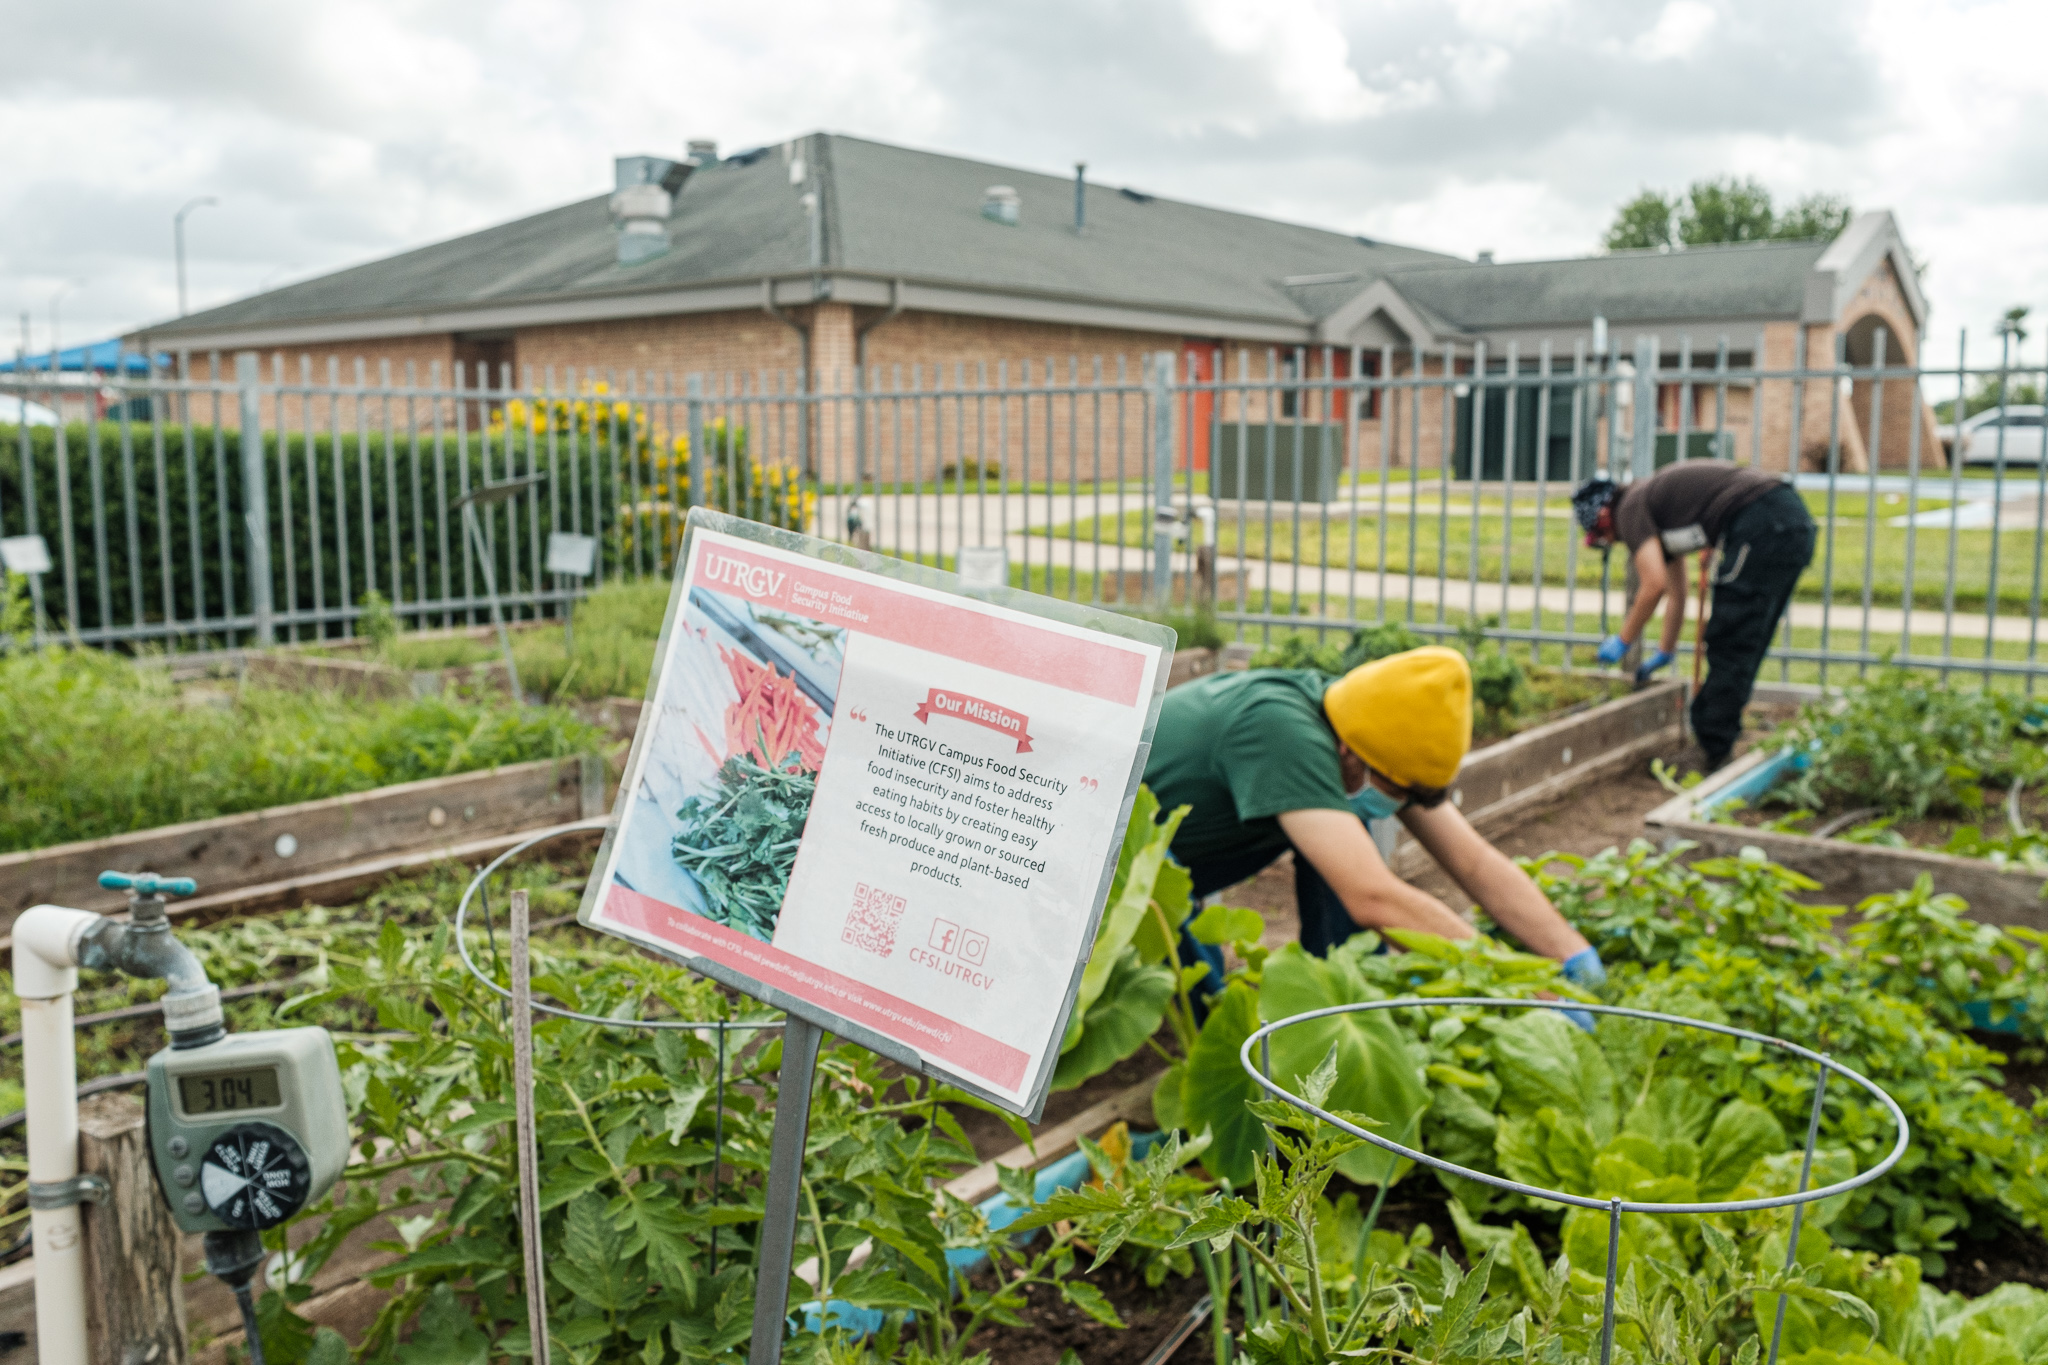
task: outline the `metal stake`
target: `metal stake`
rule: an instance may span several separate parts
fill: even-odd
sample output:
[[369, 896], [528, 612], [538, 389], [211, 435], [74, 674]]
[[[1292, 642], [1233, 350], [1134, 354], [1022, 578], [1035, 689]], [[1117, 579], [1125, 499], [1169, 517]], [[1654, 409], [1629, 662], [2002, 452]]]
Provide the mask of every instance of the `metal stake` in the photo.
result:
[[1615, 1197], [1610, 1200], [1610, 1221], [1605, 1282], [1600, 1359], [1601, 1365], [1610, 1365], [1615, 1331], [1615, 1306], [1617, 1271], [1621, 1229], [1621, 1198]]
[[[1827, 1067], [1823, 1064], [1819, 1070], [1803, 1155], [1797, 1191], [1803, 1194], [1809, 1186], [1811, 1169], [1822, 1112], [1824, 1093], [1828, 1074]], [[1787, 1304], [1786, 1296], [1781, 1292], [1778, 1298], [1769, 1356], [1769, 1365], [1777, 1364]], [[1794, 1204], [1788, 1248], [1784, 1268], [1789, 1271], [1795, 1265], [1797, 1248], [1805, 1204]], [[1828, 1054], [1822, 1053], [1824, 1062]]]
[[482, 569], [493, 624], [496, 628], [515, 705], [523, 704], [524, 696], [518, 677], [509, 634], [504, 621], [495, 581], [495, 569], [472, 502], [463, 502], [462, 509], [464, 526]]
[[[714, 1159], [711, 1176], [711, 1203], [715, 1209], [721, 1182], [723, 1145], [723, 1114], [726, 1073], [726, 1024], [721, 1020], [717, 1026], [717, 1070], [715, 1083], [714, 1138]], [[710, 1230], [709, 1263], [711, 1277], [715, 1279], [718, 1272], [718, 1224], [714, 1221]]]
[[510, 911], [512, 1020], [519, 1208], [532, 1362], [536, 1365], [548, 1365], [550, 1358], [539, 1191], [533, 1057], [529, 903], [527, 890], [511, 892]]
[[[791, 1013], [785, 1029], [784, 1048], [778, 1078], [777, 1111], [771, 1141], [771, 1156], [759, 1242], [759, 1259], [749, 1365], [779, 1365], [786, 1328], [789, 1288], [794, 1262], [794, 1244], [812, 1089], [823, 1033], [817, 1026]], [[820, 1256], [830, 1255], [827, 1248], [820, 1246]]]

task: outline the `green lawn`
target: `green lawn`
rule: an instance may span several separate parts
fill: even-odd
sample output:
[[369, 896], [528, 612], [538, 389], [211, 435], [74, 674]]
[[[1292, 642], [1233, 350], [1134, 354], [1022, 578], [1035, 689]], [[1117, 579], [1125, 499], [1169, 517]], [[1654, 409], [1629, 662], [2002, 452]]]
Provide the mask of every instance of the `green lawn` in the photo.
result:
[[[1368, 516], [1330, 520], [1274, 516], [1269, 529], [1263, 514], [1239, 521], [1227, 506], [1218, 528], [1218, 563], [1227, 570], [1242, 556], [1340, 571], [1348, 568], [1464, 579], [1472, 572], [1475, 518], [1469, 511], [1438, 514], [1424, 498], [1412, 523], [1404, 506], [1390, 517]], [[1798, 588], [1798, 601], [1819, 602], [1832, 552], [1834, 602], [1860, 605], [1867, 572], [1873, 605], [1900, 607], [1906, 599], [1908, 541], [1912, 539], [1912, 595], [1916, 608], [1942, 608], [1948, 555], [1956, 555], [1957, 609], [1982, 611], [1990, 599], [1994, 534], [1989, 529], [1950, 532], [1946, 526], [1907, 529], [1884, 524], [1900, 511], [1887, 511], [1875, 526], [1847, 510], [1861, 495], [1838, 495], [1832, 550], [1824, 524], [1813, 562]], [[1504, 530], [1512, 524], [1510, 582], [1535, 582], [1539, 519], [1482, 510], [1476, 519], [1478, 575], [1481, 581], [1500, 581]], [[1997, 535], [1997, 609], [2025, 614], [2033, 594], [2034, 518], [2029, 514]], [[1564, 509], [1546, 509], [1541, 532], [1542, 582], [1563, 585], [1578, 530]], [[1108, 516], [1045, 528], [1037, 535], [1114, 545], [1119, 535], [1118, 518]], [[1123, 516], [1120, 536], [1124, 546], [1148, 547], [1153, 543], [1150, 511], [1134, 511]], [[1598, 587], [1601, 556], [1578, 547], [1575, 579], [1583, 586]], [[1611, 573], [1618, 586], [1624, 569], [1617, 555]]]

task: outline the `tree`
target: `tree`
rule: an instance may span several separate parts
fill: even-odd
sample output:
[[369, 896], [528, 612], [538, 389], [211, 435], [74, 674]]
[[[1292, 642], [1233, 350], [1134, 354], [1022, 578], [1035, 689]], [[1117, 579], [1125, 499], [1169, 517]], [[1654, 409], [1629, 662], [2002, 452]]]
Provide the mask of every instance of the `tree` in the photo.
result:
[[1810, 239], [1831, 240], [1845, 230], [1854, 213], [1848, 202], [1840, 196], [1816, 192], [1805, 196], [1796, 202], [1776, 221], [1771, 236], [1787, 240]]
[[1769, 191], [1754, 180], [1738, 181], [1732, 178], [1693, 182], [1678, 218], [1678, 239], [1686, 246], [1766, 240], [1773, 235], [1773, 213]]
[[1620, 206], [1602, 241], [1607, 250], [1674, 249], [1695, 246], [1756, 241], [1830, 239], [1840, 234], [1853, 216], [1853, 209], [1844, 197], [1817, 191], [1800, 198], [1781, 214], [1775, 212], [1768, 189], [1755, 180], [1730, 177], [1694, 181], [1683, 196], [1646, 188]]
[[1673, 220], [1680, 200], [1667, 197], [1663, 193], [1646, 188], [1635, 198], [1622, 205], [1604, 238], [1604, 247], [1610, 251], [1641, 249], [1669, 249], [1673, 243]]

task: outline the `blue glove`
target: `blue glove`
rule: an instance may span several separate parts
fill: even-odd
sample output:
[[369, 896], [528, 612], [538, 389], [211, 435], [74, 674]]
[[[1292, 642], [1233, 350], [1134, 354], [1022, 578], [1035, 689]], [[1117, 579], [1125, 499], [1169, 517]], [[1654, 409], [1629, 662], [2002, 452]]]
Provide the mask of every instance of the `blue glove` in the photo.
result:
[[1607, 978], [1603, 963], [1596, 948], [1590, 946], [1562, 961], [1561, 974], [1574, 985], [1589, 991], [1594, 991], [1606, 984]]
[[1673, 663], [1675, 659], [1675, 653], [1659, 649], [1641, 665], [1636, 672], [1636, 681], [1641, 682], [1647, 681], [1653, 673]]
[[1619, 634], [1607, 636], [1597, 651], [1598, 662], [1608, 665], [1619, 664], [1628, 647]]
[[[1588, 991], [1596, 990], [1605, 984], [1607, 979], [1604, 967], [1596, 948], [1588, 947], [1564, 960], [1561, 966], [1562, 975], [1575, 986]], [[1590, 1012], [1580, 1009], [1565, 1009], [1561, 1011], [1569, 1021], [1588, 1033], [1595, 1032], [1595, 1018]]]

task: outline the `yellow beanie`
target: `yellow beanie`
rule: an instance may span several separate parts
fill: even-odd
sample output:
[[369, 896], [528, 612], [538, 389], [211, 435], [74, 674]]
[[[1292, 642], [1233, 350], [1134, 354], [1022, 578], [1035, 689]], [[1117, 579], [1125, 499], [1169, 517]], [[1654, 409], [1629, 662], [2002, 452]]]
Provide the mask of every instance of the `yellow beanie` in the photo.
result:
[[1453, 781], [1470, 746], [1472, 726], [1472, 682], [1467, 660], [1454, 649], [1427, 645], [1359, 666], [1329, 686], [1323, 699], [1325, 713], [1342, 742], [1374, 769], [1401, 786], [1445, 787]]

